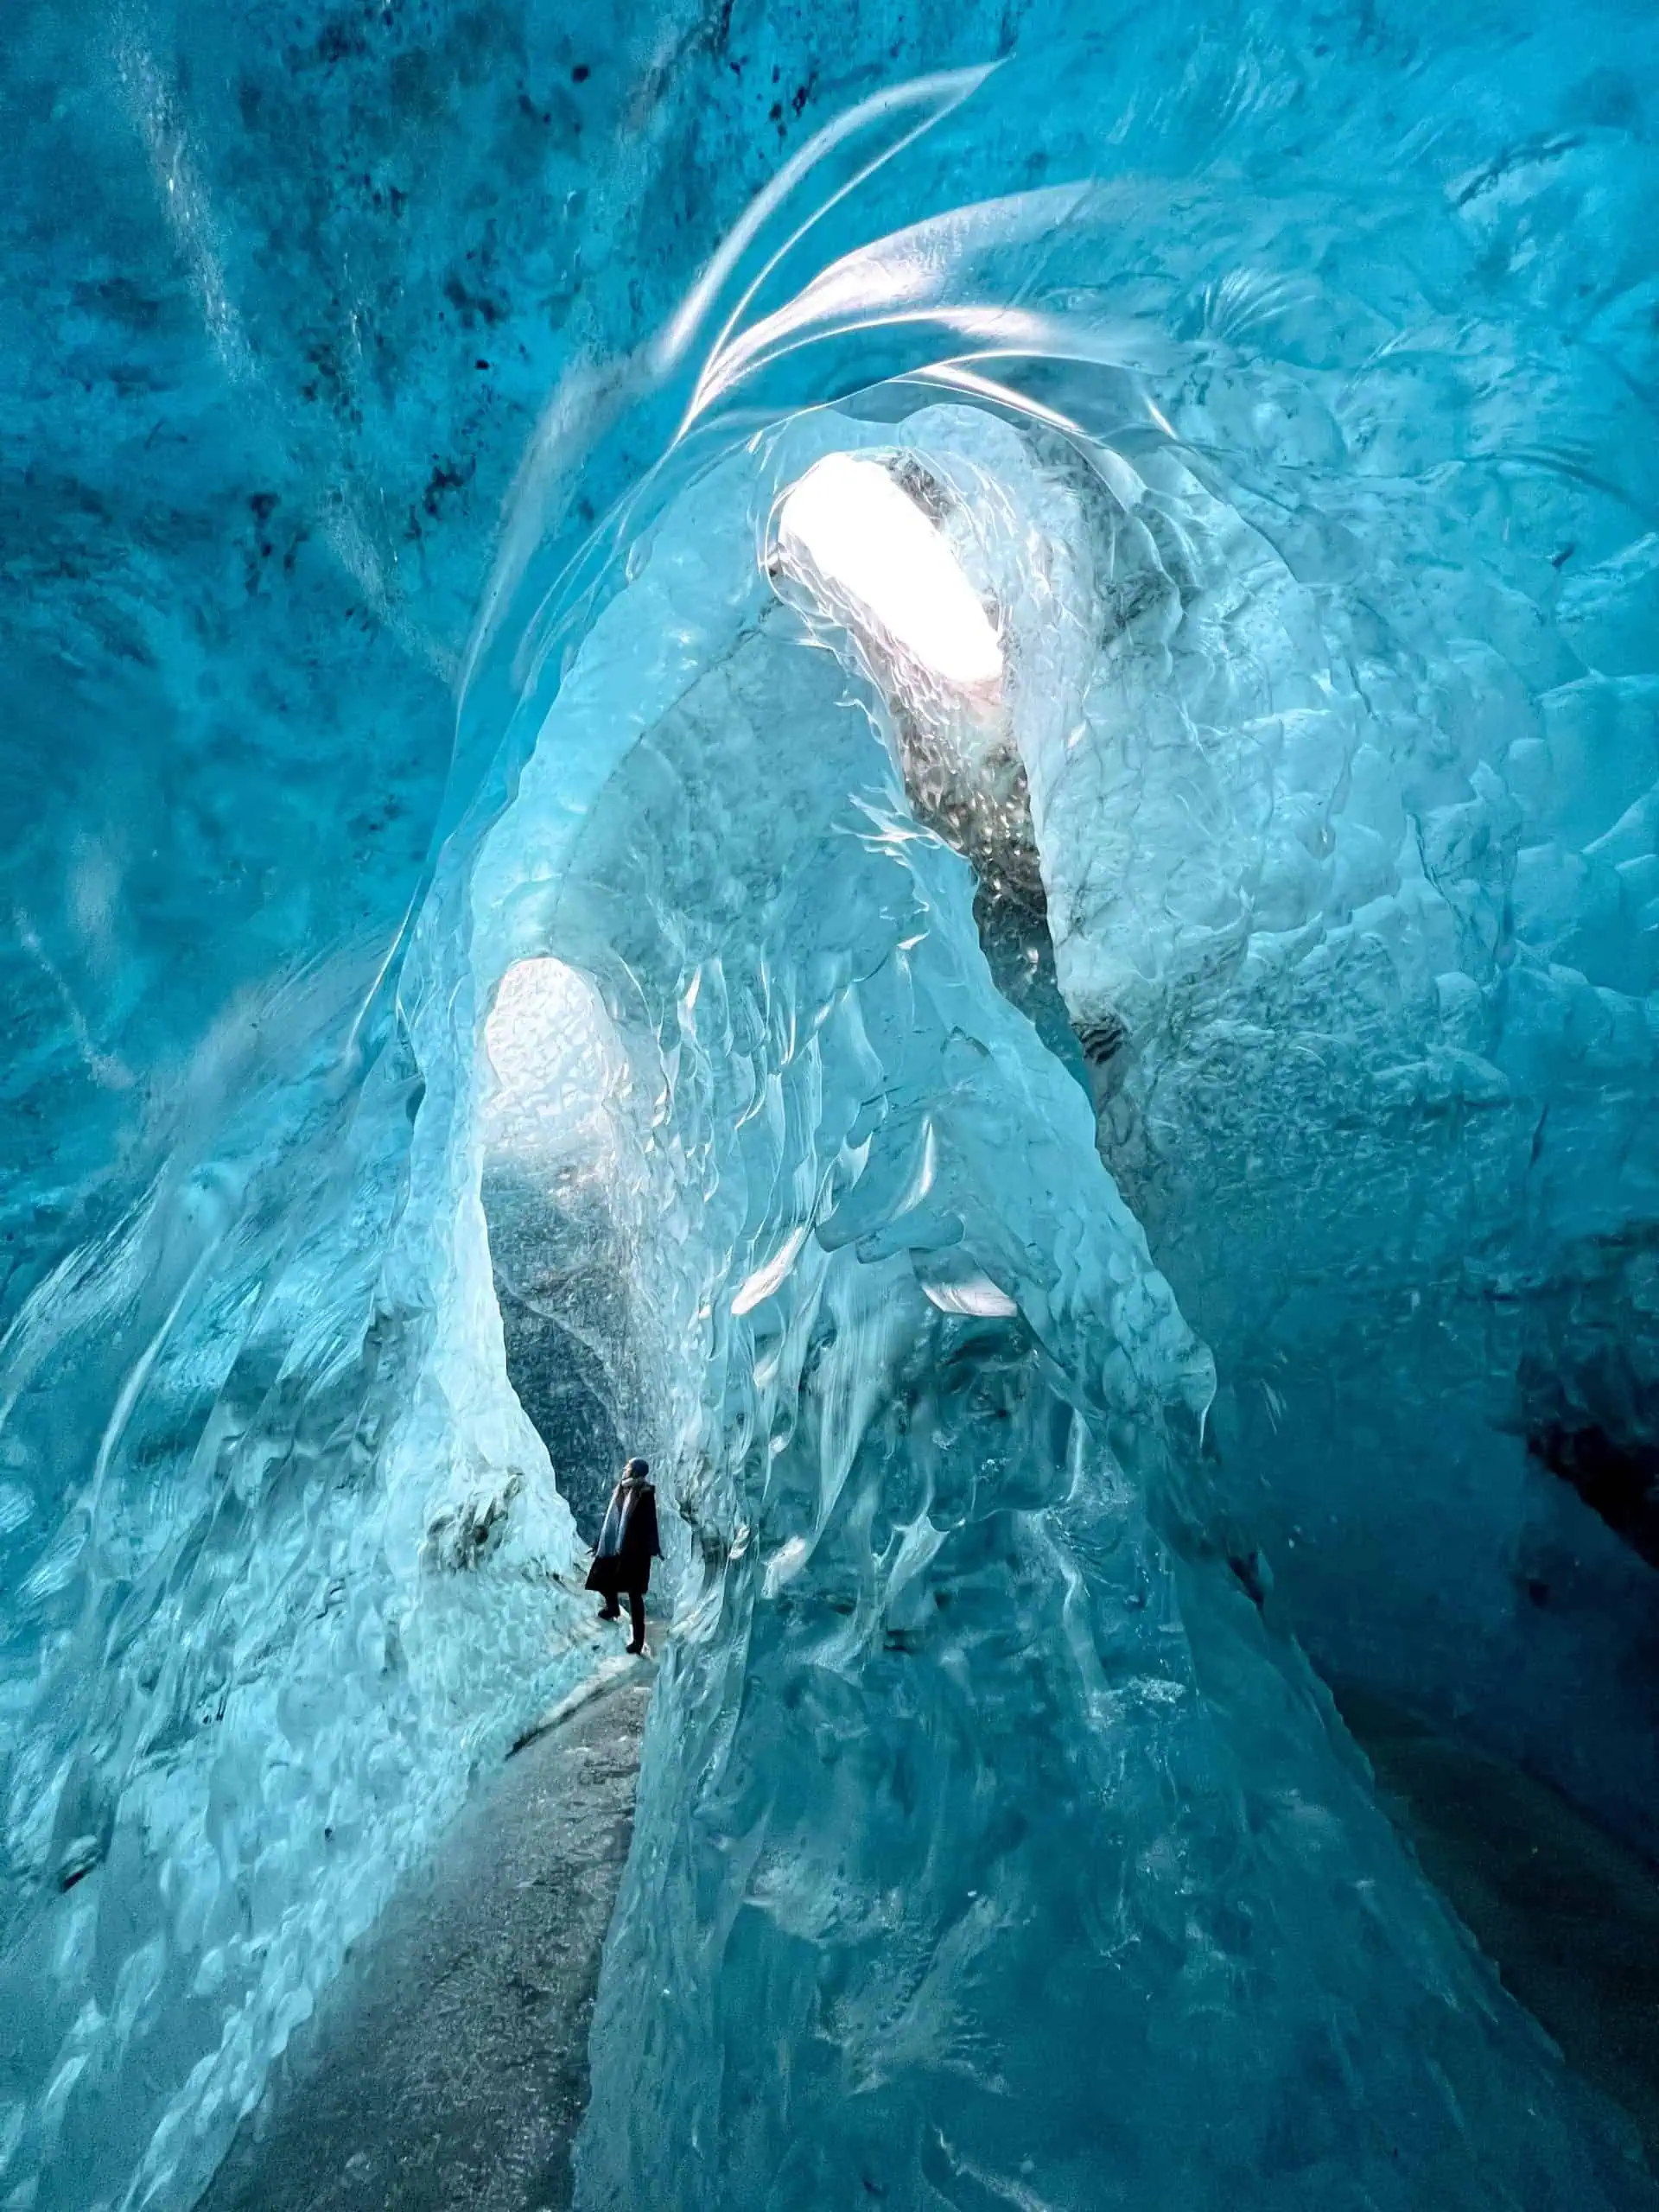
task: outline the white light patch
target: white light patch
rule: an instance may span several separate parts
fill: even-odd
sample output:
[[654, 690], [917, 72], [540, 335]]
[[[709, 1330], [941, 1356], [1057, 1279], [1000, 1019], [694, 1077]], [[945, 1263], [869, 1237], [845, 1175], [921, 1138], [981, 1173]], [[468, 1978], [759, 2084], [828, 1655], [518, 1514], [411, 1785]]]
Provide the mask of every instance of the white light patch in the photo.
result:
[[597, 1168], [610, 1159], [613, 1141], [610, 1109], [626, 1086], [626, 1066], [597, 994], [585, 979], [554, 957], [531, 957], [517, 963], [505, 974], [486, 1025], [486, 1045], [494, 1078], [484, 1097], [480, 1131], [486, 1152], [518, 1155], [523, 1160], [584, 1159]]
[[835, 453], [817, 462], [786, 494], [779, 518], [779, 537], [785, 554], [804, 555], [817, 573], [860, 607], [906, 653], [948, 683], [976, 691], [1001, 685], [1004, 658], [994, 628], [957, 560], [938, 528], [880, 463]]
[[731, 1311], [738, 1317], [748, 1313], [779, 1289], [790, 1274], [804, 1244], [811, 1226], [810, 1222], [797, 1226], [772, 1259], [747, 1277], [733, 1299]]
[[940, 1311], [949, 1314], [982, 1318], [1008, 1318], [1018, 1314], [1018, 1304], [985, 1275], [976, 1274], [950, 1281], [923, 1281], [921, 1286], [927, 1299]]

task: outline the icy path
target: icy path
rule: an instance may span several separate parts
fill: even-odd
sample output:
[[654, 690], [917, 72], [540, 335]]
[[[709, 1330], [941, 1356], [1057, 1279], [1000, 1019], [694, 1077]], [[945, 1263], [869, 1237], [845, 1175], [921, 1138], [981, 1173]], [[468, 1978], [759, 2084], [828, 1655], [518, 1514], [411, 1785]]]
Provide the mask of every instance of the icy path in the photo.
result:
[[588, 2035], [605, 1934], [631, 1838], [640, 1739], [655, 1669], [648, 1663], [620, 1669], [614, 1684], [525, 1745], [445, 1841], [435, 1875], [395, 1902], [372, 1939], [361, 1971], [342, 1987], [306, 2050], [273, 2082], [259, 2131], [246, 2126], [199, 2211], [205, 2212], [561, 2212], [571, 2203], [570, 2148], [588, 2098]]

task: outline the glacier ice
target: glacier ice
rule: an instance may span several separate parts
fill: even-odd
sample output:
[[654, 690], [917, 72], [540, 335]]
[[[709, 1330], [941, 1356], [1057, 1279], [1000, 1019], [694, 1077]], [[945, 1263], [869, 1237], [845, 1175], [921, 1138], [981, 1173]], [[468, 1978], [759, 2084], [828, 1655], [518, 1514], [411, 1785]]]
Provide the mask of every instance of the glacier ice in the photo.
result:
[[[691, 1439], [701, 1559], [654, 1713], [637, 1840], [601, 1993], [581, 2201], [817, 2205], [863, 2190], [901, 2202], [1489, 2202], [1529, 2189], [1567, 2202], [1630, 2187], [1547, 2129], [1525, 2143], [1474, 2115], [1542, 2060], [1492, 1999], [1334, 1744], [1316, 1689], [1271, 1638], [1206, 1514], [1192, 1458], [1213, 1381], [1093, 1154], [1084, 1092], [984, 985], [964, 871], [906, 824], [887, 750], [765, 601], [734, 610], [712, 638], [708, 577], [753, 527], [742, 510], [721, 529], [717, 477], [665, 523], [648, 565], [595, 626], [596, 672], [578, 655], [497, 841], [512, 851], [597, 721], [614, 744], [613, 633], [629, 625], [700, 645], [706, 658], [612, 779], [554, 902], [547, 842], [517, 860], [562, 950], [582, 948], [677, 1065], [674, 1110], [707, 1273], [687, 1293], [713, 1331], [713, 1372]], [[948, 475], [954, 460], [1012, 445], [957, 409], [925, 408], [901, 425], [906, 453]], [[807, 445], [868, 446], [891, 433], [820, 416], [765, 456], [788, 480]], [[1025, 666], [1041, 730], [1056, 671]], [[1001, 1294], [981, 1306], [927, 1293], [972, 1281]]]
[[[1649, 2187], [1459, 1933], [1397, 1842], [1308, 1662], [1458, 1715], [1653, 1847], [1652, 1560], [1560, 1473], [1654, 1445], [1655, 475], [1654, 25], [1641, 10], [1162, 12], [665, 10], [571, 23], [545, 8], [68, 11], [30, 0], [1, 61], [17, 121], [3, 365], [21, 468], [7, 493], [9, 1007], [0, 1521], [4, 1767], [0, 2203], [26, 2212], [188, 2202], [318, 1990], [515, 1728], [593, 1664], [570, 1500], [510, 1382], [501, 1300], [564, 1243], [535, 1351], [670, 1469], [680, 1618], [646, 1744], [639, 1834], [601, 1990], [581, 2182], [588, 2204], [1635, 2204]], [[832, 454], [862, 456], [930, 514], [999, 630], [1002, 696], [964, 705], [777, 552], [778, 501]]]
[[622, 1437], [647, 1438], [652, 1425], [634, 1348], [628, 1288], [639, 1224], [632, 1208], [641, 1192], [617, 1154], [629, 1071], [593, 988], [571, 969], [550, 957], [519, 961], [499, 980], [485, 1030], [486, 1086], [481, 1108], [481, 1190], [510, 1384], [554, 1457], [559, 1487], [587, 1542], [595, 1542], [624, 1450]]

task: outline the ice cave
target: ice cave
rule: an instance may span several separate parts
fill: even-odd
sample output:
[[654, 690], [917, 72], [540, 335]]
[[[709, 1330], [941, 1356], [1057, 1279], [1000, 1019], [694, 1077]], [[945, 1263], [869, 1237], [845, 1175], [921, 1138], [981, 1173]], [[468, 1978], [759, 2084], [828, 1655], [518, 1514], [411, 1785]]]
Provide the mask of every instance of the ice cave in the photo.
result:
[[[0, 1089], [0, 2212], [218, 2211], [365, 2212], [1611, 2212], [1659, 2202], [1659, 12], [1631, 0], [1286, 0], [1129, 9], [1068, 0], [11, 0], [4, 31], [4, 1084]], [[461, 2187], [363, 2069], [424, 2019], [444, 2063], [530, 2127], [555, 2094], [523, 2050], [549, 1992], [489, 1965], [499, 1916], [586, 1897], [594, 1925], [557, 2153]], [[499, 1792], [625, 1680], [643, 1728], [604, 1888], [565, 1783], [511, 1827]], [[647, 1679], [601, 1630], [584, 1580], [611, 1484], [628, 1452], [651, 1459], [664, 1536]], [[470, 1968], [478, 2000], [429, 1971], [315, 2059], [404, 1910]], [[305, 2101], [323, 2081], [361, 2146], [335, 2157]], [[302, 2196], [272, 2146], [311, 2140]]]

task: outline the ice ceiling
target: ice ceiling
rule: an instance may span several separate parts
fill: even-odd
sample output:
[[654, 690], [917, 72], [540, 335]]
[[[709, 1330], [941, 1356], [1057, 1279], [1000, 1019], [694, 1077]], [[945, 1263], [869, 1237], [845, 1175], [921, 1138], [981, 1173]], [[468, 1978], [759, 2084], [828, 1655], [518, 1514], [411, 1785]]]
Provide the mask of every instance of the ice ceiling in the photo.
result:
[[[1454, 1718], [1654, 1849], [1659, 1534], [1659, 29], [1648, 9], [880, 9], [20, 5], [5, 37], [5, 1086], [0, 1434], [0, 2204], [9, 2212], [188, 2205], [346, 1949], [520, 1725], [594, 1664], [569, 1492], [508, 1380], [499, 1276], [563, 1238], [551, 1345], [664, 1478], [679, 1616], [647, 1737], [638, 1831], [601, 1986], [578, 2200], [591, 2209], [1574, 2207], [1649, 2204], [1653, 2188], [1457, 1929], [1388, 1822], [1313, 1669]], [[955, 662], [789, 503], [852, 473], [957, 601]]]

